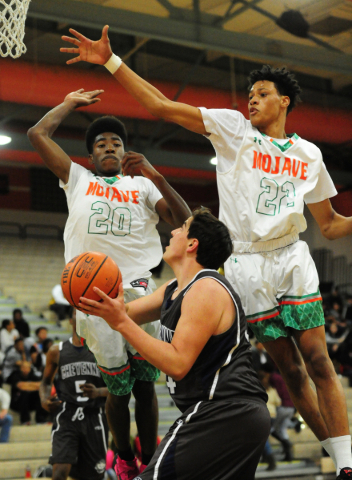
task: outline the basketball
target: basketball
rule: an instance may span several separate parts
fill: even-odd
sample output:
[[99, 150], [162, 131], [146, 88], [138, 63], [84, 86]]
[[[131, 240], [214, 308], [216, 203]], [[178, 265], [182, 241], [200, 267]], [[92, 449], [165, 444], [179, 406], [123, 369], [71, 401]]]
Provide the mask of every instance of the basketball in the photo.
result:
[[121, 272], [115, 262], [108, 255], [98, 252], [85, 252], [75, 257], [67, 263], [62, 273], [61, 280], [61, 284], [63, 293], [68, 302], [77, 309], [79, 301], [81, 296], [97, 301], [101, 301], [101, 297], [93, 291], [93, 287], [97, 287], [113, 299], [117, 296], [119, 286], [122, 280]]

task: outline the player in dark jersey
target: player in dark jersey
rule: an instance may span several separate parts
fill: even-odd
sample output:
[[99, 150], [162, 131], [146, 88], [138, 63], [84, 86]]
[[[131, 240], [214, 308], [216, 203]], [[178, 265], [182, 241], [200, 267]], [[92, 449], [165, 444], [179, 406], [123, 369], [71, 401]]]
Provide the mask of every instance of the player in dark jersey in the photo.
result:
[[[270, 430], [270, 419], [266, 404], [267, 396], [253, 369], [245, 316], [239, 298], [227, 280], [215, 271], [231, 255], [232, 245], [227, 227], [209, 213], [207, 209], [201, 208], [188, 219], [182, 227], [173, 231], [171, 241], [164, 254], [164, 259], [173, 269], [177, 279], [164, 285], [151, 295], [124, 305], [122, 286], [117, 299], [111, 299], [98, 289], [94, 289], [104, 299], [101, 303], [82, 298], [79, 307], [87, 313], [96, 314], [105, 319], [112, 328], [117, 330], [150, 362], [166, 373], [170, 394], [182, 413], [162, 441], [148, 466], [136, 479], [151, 480], [161, 479], [186, 480], [252, 480]], [[151, 321], [159, 317], [162, 325], [160, 340], [147, 336], [139, 326], [142, 322]]]
[[[46, 365], [40, 387], [40, 394], [42, 407], [55, 415], [52, 431], [52, 454], [49, 461], [53, 466], [53, 480], [64, 480], [69, 477], [78, 480], [101, 480], [104, 476], [108, 434], [108, 430], [105, 412], [105, 402], [108, 392], [95, 361], [93, 354], [85, 349], [81, 344], [76, 332], [75, 317], [70, 321], [73, 327], [73, 336], [68, 340], [57, 345], [53, 345], [48, 351]], [[57, 379], [55, 385], [57, 394], [51, 395], [52, 385], [57, 372]]]

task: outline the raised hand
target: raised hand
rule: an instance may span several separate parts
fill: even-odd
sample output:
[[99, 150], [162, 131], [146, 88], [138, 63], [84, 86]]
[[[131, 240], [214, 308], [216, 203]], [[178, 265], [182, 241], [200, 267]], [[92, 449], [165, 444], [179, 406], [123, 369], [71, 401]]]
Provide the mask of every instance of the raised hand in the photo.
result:
[[92, 104], [101, 101], [101, 99], [96, 97], [105, 91], [103, 90], [96, 90], [89, 92], [85, 92], [83, 88], [78, 90], [70, 93], [65, 97], [64, 102], [71, 103], [74, 108], [91, 105]]
[[121, 163], [122, 169], [124, 175], [130, 175], [132, 178], [136, 175], [142, 175], [147, 178], [151, 180], [155, 177], [158, 173], [146, 158], [142, 154], [130, 151], [125, 153]]
[[77, 56], [67, 61], [66, 64], [71, 64], [82, 61], [85, 61], [89, 63], [104, 65], [110, 58], [112, 54], [108, 33], [109, 26], [107, 25], [103, 27], [101, 40], [96, 41], [92, 41], [73, 29], [69, 29], [70, 33], [76, 38], [66, 36], [62, 36], [62, 40], [66, 41], [76, 46], [78, 48], [60, 48], [60, 52], [76, 54]]

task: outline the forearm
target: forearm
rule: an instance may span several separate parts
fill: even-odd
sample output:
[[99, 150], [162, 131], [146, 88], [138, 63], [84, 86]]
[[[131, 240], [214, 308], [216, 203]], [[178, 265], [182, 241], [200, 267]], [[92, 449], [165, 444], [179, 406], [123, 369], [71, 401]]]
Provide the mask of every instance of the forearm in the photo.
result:
[[165, 107], [171, 101], [166, 97], [157, 89], [134, 72], [124, 63], [123, 63], [114, 74], [115, 79], [150, 113], [157, 117], [167, 119], [167, 115]]
[[158, 339], [152, 337], [133, 322], [133, 320], [126, 316], [126, 320], [120, 324], [118, 330], [123, 336], [137, 351], [144, 359], [171, 377], [176, 380], [181, 379], [185, 373], [185, 368], [183, 360], [173, 345]]
[[55, 131], [61, 123], [74, 109], [74, 105], [70, 102], [63, 102], [50, 111], [35, 125], [28, 131], [28, 136], [34, 147], [35, 140], [37, 135], [43, 135], [51, 137]]
[[23, 391], [38, 391], [40, 387], [40, 382], [19, 382], [17, 385], [18, 388]]
[[101, 387], [97, 389], [98, 391], [98, 396], [101, 397], [107, 397], [108, 395], [108, 391], [107, 387]]
[[347, 236], [352, 234], [352, 217], [345, 217], [338, 214], [334, 211], [332, 217], [331, 222], [328, 224], [323, 226], [321, 229], [323, 235], [330, 240], [333, 240]]
[[178, 228], [191, 216], [191, 212], [188, 206], [181, 196], [173, 189], [163, 176], [159, 174], [156, 178], [152, 180], [155, 185], [161, 193], [166, 203], [169, 210], [166, 214], [164, 220], [168, 221], [174, 228]]
[[39, 392], [40, 398], [42, 404], [44, 403], [50, 398], [51, 394], [52, 385], [50, 384], [48, 384], [42, 381], [40, 384], [39, 388]]

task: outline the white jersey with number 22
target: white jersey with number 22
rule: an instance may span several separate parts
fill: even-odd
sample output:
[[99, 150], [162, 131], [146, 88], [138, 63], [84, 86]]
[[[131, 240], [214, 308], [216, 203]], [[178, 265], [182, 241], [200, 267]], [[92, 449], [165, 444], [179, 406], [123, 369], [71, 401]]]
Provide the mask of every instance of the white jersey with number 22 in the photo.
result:
[[223, 109], [208, 109], [201, 107], [204, 124], [217, 155], [217, 179], [220, 202], [219, 218], [229, 227], [233, 240], [241, 242], [257, 242], [277, 239], [289, 234], [303, 232], [307, 227], [303, 212], [305, 203], [316, 203], [336, 195], [337, 192], [323, 162], [319, 148], [295, 134], [290, 135], [286, 141], [276, 140], [260, 133], [240, 112]]

